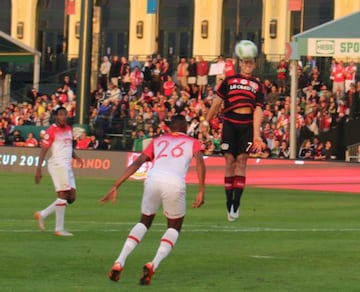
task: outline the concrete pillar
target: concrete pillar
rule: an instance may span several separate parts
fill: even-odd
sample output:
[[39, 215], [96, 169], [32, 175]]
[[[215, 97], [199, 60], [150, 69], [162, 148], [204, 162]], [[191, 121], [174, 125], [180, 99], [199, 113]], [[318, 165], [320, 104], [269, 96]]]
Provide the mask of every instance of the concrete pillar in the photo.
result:
[[[19, 40], [30, 47], [35, 48], [36, 46], [36, 26], [37, 4], [38, 0], [29, 0], [25, 1], [21, 0], [12, 0], [11, 3], [11, 36]], [[18, 33], [18, 27], [22, 25], [22, 38]]]
[[[205, 59], [208, 55], [210, 59], [221, 54], [221, 44], [222, 22], [223, 0], [194, 0], [194, 20], [193, 43], [193, 56], [203, 55]], [[207, 26], [207, 38], [204, 34], [206, 31], [202, 30], [202, 26]]]
[[75, 14], [71, 15], [69, 15], [68, 30], [68, 45], [67, 43], [68, 48], [67, 53], [68, 51], [68, 61], [69, 61], [74, 58], [78, 58], [79, 50], [79, 44], [80, 38], [79, 40], [80, 24], [81, 4], [81, 0], [75, 0]]
[[90, 89], [91, 63], [91, 55], [92, 33], [92, 18], [93, 0], [83, 0], [81, 10], [80, 40], [79, 51], [79, 59], [77, 71], [78, 73], [78, 85], [77, 89], [76, 110], [76, 122], [80, 124], [88, 124], [89, 120]]
[[[288, 10], [288, 0], [263, 0], [263, 22], [262, 27], [264, 43], [263, 50], [264, 48], [264, 52], [267, 56], [268, 61], [272, 61], [276, 62], [279, 61], [279, 55], [285, 55], [285, 44], [289, 41], [290, 13]], [[270, 38], [270, 23], [273, 19], [277, 21], [277, 32], [275, 38]]]
[[[141, 0], [131, 0], [130, 11], [129, 41], [129, 59], [131, 59], [133, 55], [138, 55], [141, 59], [145, 57], [145, 55], [150, 55], [158, 51], [158, 47], [157, 41], [158, 33], [158, 24], [159, 6], [156, 14], [147, 14], [147, 1]], [[140, 33], [141, 28], [142, 26], [142, 36]]]

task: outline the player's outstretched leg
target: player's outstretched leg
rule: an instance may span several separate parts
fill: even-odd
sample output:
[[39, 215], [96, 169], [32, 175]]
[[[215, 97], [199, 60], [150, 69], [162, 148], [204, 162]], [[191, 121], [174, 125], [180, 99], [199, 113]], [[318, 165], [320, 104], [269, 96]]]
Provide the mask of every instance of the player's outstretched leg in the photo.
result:
[[140, 279], [140, 285], [149, 285], [152, 277], [162, 260], [168, 256], [172, 250], [178, 238], [179, 234], [179, 230], [181, 229], [181, 225], [184, 217], [176, 219], [168, 219], [168, 226], [173, 226], [177, 228], [177, 229], [171, 227], [167, 229], [161, 239], [160, 244], [157, 251], [155, 256], [152, 262], [149, 262], [144, 265], [142, 275]]
[[35, 219], [37, 220], [38, 226], [41, 231], [45, 231], [45, 218], [47, 218], [47, 217], [55, 212], [56, 202], [57, 204], [57, 199], [47, 207], [44, 209], [40, 211], [36, 211], [34, 215]]
[[65, 212], [68, 202], [67, 204], [67, 200], [59, 198], [56, 201], [55, 209], [56, 219], [55, 235], [58, 236], [73, 236], [73, 234], [69, 232], [64, 229], [64, 222]]
[[132, 228], [125, 242], [119, 255], [111, 269], [108, 273], [109, 279], [113, 281], [119, 281], [120, 279], [120, 275], [125, 265], [126, 260], [127, 258], [140, 242], [144, 236], [148, 229], [147, 228], [143, 223], [139, 222]]

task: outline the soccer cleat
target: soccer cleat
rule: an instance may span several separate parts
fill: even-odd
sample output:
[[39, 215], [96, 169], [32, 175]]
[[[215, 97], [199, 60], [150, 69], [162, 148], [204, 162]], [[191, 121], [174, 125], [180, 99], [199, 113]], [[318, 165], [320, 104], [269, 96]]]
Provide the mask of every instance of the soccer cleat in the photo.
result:
[[140, 285], [150, 285], [152, 277], [154, 273], [154, 271], [153, 264], [149, 262], [145, 264], [143, 268], [143, 273], [140, 279]]
[[239, 209], [235, 212], [234, 212], [231, 214], [232, 218], [236, 219], [239, 218]]
[[38, 211], [36, 211], [34, 215], [34, 216], [38, 223], [38, 226], [41, 231], [45, 231], [45, 229], [44, 218], [42, 217], [40, 212]]
[[239, 218], [239, 207], [235, 213], [234, 210], [233, 206], [232, 205], [231, 209], [230, 216], [235, 219]]
[[65, 236], [65, 237], [69, 236], [73, 236], [73, 234], [65, 230], [61, 230], [59, 231], [55, 231], [55, 235], [58, 236]]
[[231, 222], [235, 221], [235, 218], [232, 217], [231, 213], [227, 212], [227, 218], [229, 222]]
[[120, 279], [120, 275], [123, 269], [119, 262], [115, 262], [111, 269], [108, 273], [109, 279], [113, 281], [119, 281]]

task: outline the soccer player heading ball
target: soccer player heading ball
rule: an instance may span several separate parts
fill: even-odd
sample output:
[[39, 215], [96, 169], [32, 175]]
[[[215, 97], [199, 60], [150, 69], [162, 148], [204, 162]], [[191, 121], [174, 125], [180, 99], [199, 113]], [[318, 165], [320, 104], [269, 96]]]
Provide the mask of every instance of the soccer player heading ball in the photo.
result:
[[100, 202], [115, 201], [117, 194], [117, 190], [123, 183], [129, 177], [146, 161], [152, 161], [153, 165], [145, 181], [141, 209], [141, 217], [140, 222], [135, 225], [130, 232], [119, 255], [109, 273], [109, 278], [114, 281], [118, 281], [128, 256], [142, 239], [151, 226], [156, 213], [162, 203], [164, 213], [167, 218], [167, 229], [161, 239], [160, 245], [155, 256], [152, 261], [145, 264], [143, 268], [143, 273], [140, 279], [140, 285], [149, 285], [153, 275], [160, 263], [171, 251], [176, 242], [180, 232], [185, 214], [186, 203], [185, 200], [185, 192], [186, 188], [185, 177], [193, 156], [196, 161], [196, 166], [199, 183], [199, 191], [193, 203], [193, 208], [199, 208], [204, 203], [205, 185], [205, 167], [200, 142], [196, 139], [186, 135], [187, 127], [187, 123], [185, 117], [181, 115], [177, 115], [172, 118], [170, 125], [171, 133], [165, 134], [152, 140], [148, 146], [143, 152], [123, 173]]
[[260, 128], [263, 117], [264, 97], [263, 86], [259, 79], [252, 75], [256, 66], [257, 48], [253, 42], [246, 40], [242, 40], [235, 46], [235, 52], [239, 58], [240, 72], [241, 73], [226, 77], [216, 90], [216, 96], [203, 123], [203, 128], [208, 128], [211, 123], [212, 118], [216, 115], [222, 106], [223, 122], [222, 141], [221, 148], [224, 154], [225, 162], [225, 169], [224, 184], [226, 199], [227, 217], [229, 221], [235, 221], [239, 216], [240, 201], [246, 182], [246, 166], [250, 148], [256, 151], [261, 150], [262, 141], [260, 133]]

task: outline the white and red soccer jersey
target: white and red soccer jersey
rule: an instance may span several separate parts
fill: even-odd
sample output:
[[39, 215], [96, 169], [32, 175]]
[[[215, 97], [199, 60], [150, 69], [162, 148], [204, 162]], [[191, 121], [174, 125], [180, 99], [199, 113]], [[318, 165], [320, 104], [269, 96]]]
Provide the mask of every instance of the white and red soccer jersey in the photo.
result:
[[42, 141], [42, 147], [50, 147], [51, 155], [48, 162], [52, 164], [56, 164], [70, 167], [71, 165], [73, 149], [73, 139], [72, 130], [71, 126], [67, 125], [64, 127], [60, 127], [53, 123], [46, 131], [44, 138]]
[[143, 153], [151, 159], [154, 164], [148, 174], [147, 178], [154, 177], [161, 177], [167, 180], [185, 181], [186, 174], [192, 158], [196, 152], [201, 151], [201, 145], [198, 140], [183, 133], [177, 132], [172, 132], [153, 139]]

